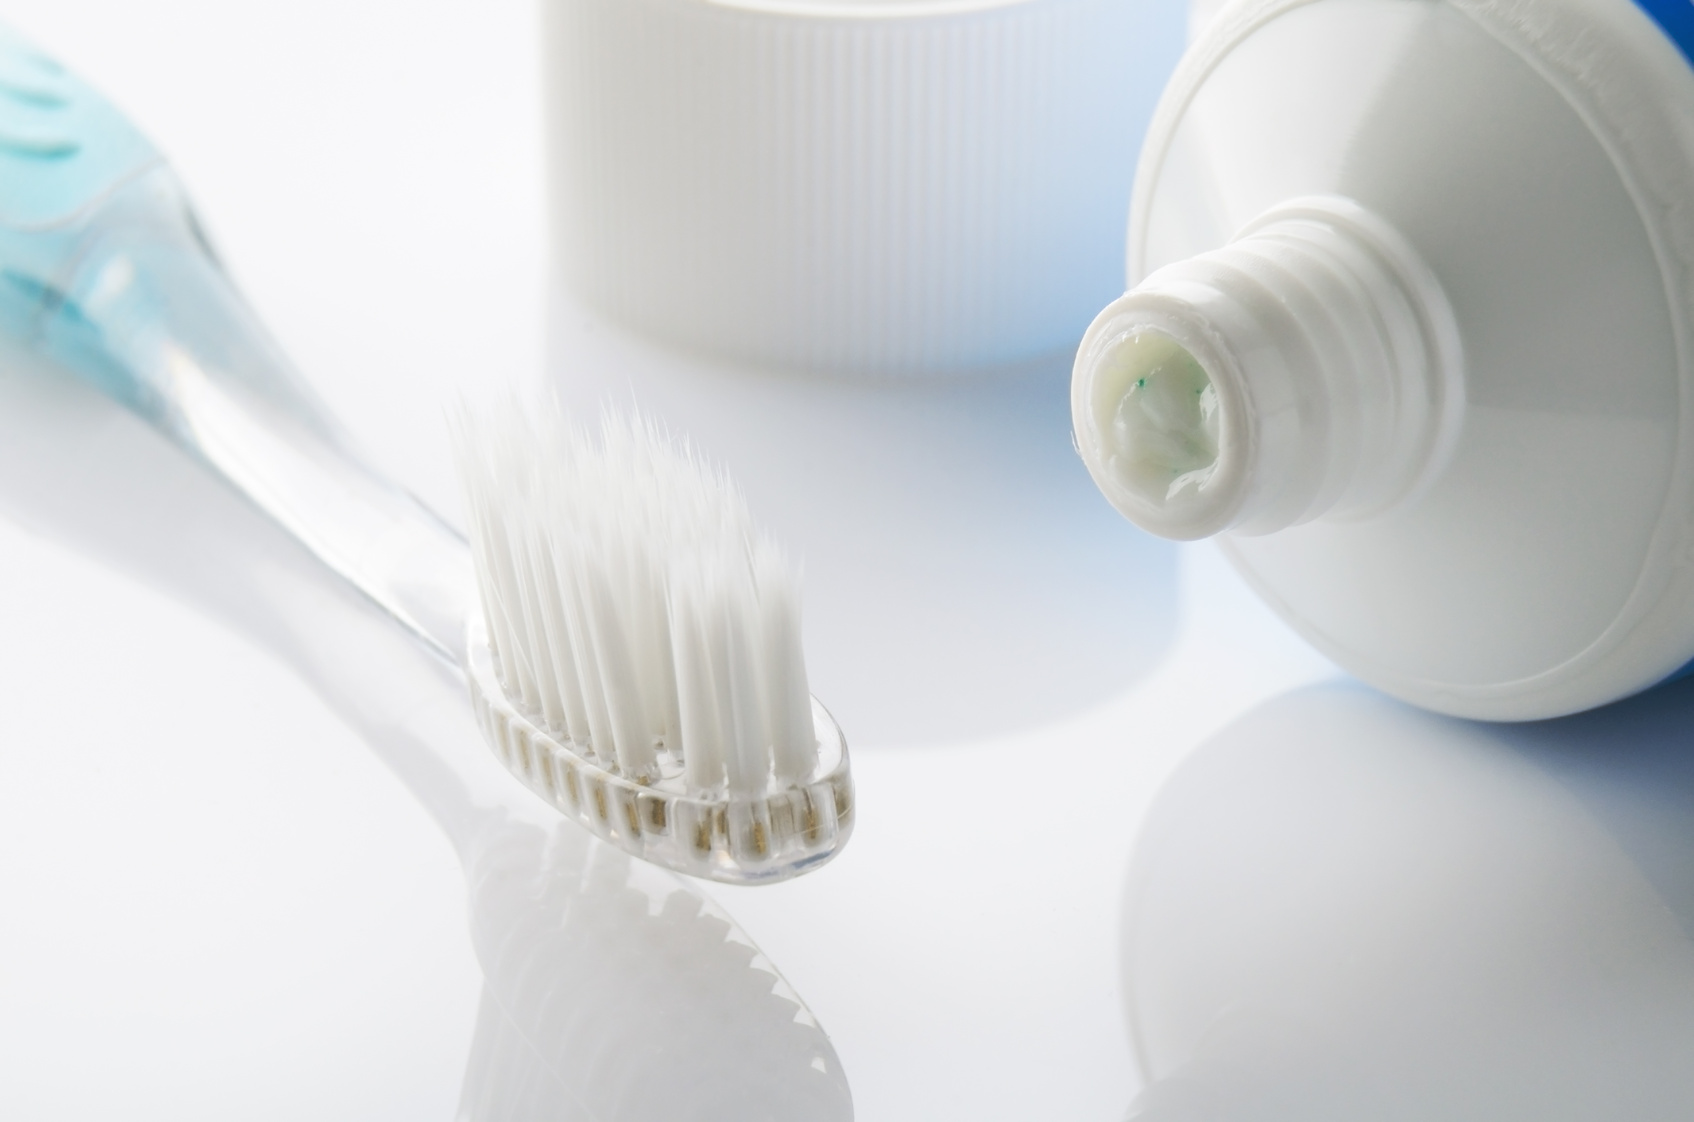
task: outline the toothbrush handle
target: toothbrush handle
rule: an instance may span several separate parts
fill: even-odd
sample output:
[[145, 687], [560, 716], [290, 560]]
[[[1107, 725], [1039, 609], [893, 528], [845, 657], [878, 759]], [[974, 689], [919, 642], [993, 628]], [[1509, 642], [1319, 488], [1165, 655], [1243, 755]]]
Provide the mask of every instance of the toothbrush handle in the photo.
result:
[[0, 323], [146, 419], [294, 535], [304, 546], [443, 658], [462, 664], [464, 620], [472, 579], [465, 539], [419, 501], [367, 466], [249, 309], [212, 253], [173, 174], [159, 163], [124, 183], [73, 220], [46, 230], [0, 230]]

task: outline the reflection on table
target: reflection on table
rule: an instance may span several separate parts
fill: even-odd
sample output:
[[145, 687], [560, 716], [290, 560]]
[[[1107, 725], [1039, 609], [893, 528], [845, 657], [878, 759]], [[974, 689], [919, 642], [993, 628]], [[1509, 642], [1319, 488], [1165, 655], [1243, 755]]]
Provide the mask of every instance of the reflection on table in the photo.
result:
[[1694, 683], [1681, 683], [1587, 715], [1529, 725], [1491, 726], [1430, 716], [1353, 686], [1320, 687], [1289, 694], [1260, 707], [1199, 749], [1163, 788], [1148, 818], [1128, 879], [1121, 944], [1124, 1000], [1148, 1087], [1129, 1116], [1146, 1122], [1323, 1120], [1682, 1119], [1694, 1109], [1694, 702]]

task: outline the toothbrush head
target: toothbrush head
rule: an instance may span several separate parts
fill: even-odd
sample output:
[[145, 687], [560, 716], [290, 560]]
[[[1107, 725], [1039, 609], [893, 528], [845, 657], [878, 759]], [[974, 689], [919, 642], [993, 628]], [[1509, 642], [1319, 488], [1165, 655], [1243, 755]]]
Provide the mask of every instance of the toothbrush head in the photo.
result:
[[468, 622], [466, 668], [477, 718], [498, 758], [533, 791], [597, 835], [636, 856], [680, 872], [730, 883], [773, 882], [810, 870], [834, 857], [853, 829], [853, 794], [845, 739], [829, 713], [809, 695], [801, 646], [798, 573], [779, 548], [754, 528], [744, 500], [724, 474], [649, 421], [606, 414], [597, 440], [567, 420], [556, 404], [528, 408], [512, 400], [483, 414], [461, 410], [454, 436], [466, 496], [478, 605]]

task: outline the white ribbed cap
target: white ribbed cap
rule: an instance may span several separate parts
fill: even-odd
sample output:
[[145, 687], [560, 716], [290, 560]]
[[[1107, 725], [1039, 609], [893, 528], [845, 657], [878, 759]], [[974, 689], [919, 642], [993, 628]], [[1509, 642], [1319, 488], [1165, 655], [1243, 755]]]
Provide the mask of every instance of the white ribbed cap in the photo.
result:
[[788, 368], [903, 375], [1014, 362], [1072, 347], [1096, 310], [1120, 291], [1127, 204], [1143, 125], [1183, 42], [1184, 7], [1173, 0], [1024, 0], [1016, 3], [726, 4], [695, 0], [544, 0], [553, 233], [557, 268], [577, 295], [625, 324], [699, 351]]

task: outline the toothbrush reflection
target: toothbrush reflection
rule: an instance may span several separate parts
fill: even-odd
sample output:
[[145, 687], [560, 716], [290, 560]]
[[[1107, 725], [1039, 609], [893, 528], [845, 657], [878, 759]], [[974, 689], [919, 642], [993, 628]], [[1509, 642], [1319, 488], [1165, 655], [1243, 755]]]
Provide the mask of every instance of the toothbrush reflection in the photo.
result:
[[1122, 944], [1125, 1002], [1139, 1062], [1149, 1085], [1128, 1116], [1141, 1122], [1326, 1120], [1685, 1119], [1694, 1109], [1694, 752], [1694, 681], [1664, 688], [1605, 710], [1527, 726], [1489, 726], [1430, 716], [1353, 687], [1331, 686], [1294, 693], [1263, 706], [1205, 745], [1169, 780], [1150, 813], [1129, 874]]
[[766, 1119], [847, 1120], [853, 1115], [848, 1090], [832, 1047], [802, 1003], [725, 915], [669, 875], [628, 858], [565, 822], [550, 833], [517, 823], [487, 834], [469, 860], [473, 938], [487, 978], [459, 1110], [463, 1119], [565, 1120]]
[[509, 777], [482, 744], [460, 679], [311, 560], [300, 547], [133, 418], [62, 373], [0, 350], [0, 515], [118, 569], [229, 626], [287, 664], [381, 757], [448, 835], [466, 872], [473, 943], [485, 978], [481, 1006], [462, 1089], [459, 1118], [516, 1122], [713, 1122], [727, 1118], [844, 1122], [853, 1116], [848, 1084], [831, 1044], [799, 998], [722, 911], [680, 878], [630, 859], [553, 816]]
[[729, 1118], [783, 1122], [848, 1122], [853, 1114], [849, 1087], [832, 1045], [804, 1003], [728, 916], [681, 878], [612, 849], [545, 807], [492, 769], [459, 681], [384, 620], [365, 610], [339, 613], [312, 589], [275, 570], [259, 570], [265, 600], [302, 625], [295, 638], [295, 666], [429, 808], [458, 851], [469, 888], [471, 935], [485, 983], [458, 1113], [466, 1122], [714, 1122]]

